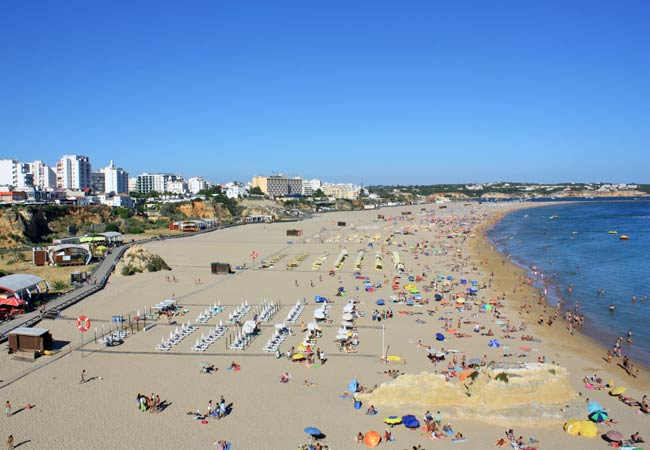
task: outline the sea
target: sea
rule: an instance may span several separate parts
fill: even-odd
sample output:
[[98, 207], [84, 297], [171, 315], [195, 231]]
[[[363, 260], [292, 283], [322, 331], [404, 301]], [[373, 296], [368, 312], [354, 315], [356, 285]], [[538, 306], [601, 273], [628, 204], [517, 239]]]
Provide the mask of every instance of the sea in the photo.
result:
[[[487, 236], [497, 250], [510, 258], [512, 262], [526, 269], [532, 275], [537, 272], [535, 285], [541, 289], [547, 288], [547, 302], [553, 306], [562, 300], [562, 311], [569, 309], [573, 312], [577, 304], [579, 313], [584, 315], [585, 323], [581, 331], [610, 349], [618, 337], [623, 336], [622, 354], [650, 368], [650, 262], [650, 201], [632, 200], [627, 201], [589, 201], [553, 203], [528, 209], [518, 210], [507, 215], [487, 231]], [[632, 330], [632, 344], [626, 343], [628, 330]], [[553, 280], [550, 284], [541, 280], [540, 271], [544, 274], [544, 280]], [[620, 236], [628, 236], [624, 241]], [[615, 309], [610, 312], [612, 303]]]

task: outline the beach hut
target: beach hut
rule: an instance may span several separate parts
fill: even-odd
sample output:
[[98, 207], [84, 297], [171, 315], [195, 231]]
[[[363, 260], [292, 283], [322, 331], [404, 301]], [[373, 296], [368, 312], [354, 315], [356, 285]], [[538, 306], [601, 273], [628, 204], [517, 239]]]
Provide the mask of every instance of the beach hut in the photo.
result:
[[9, 332], [8, 337], [9, 352], [14, 353], [19, 351], [32, 352], [41, 352], [52, 348], [53, 339], [49, 329], [37, 328], [19, 327]]

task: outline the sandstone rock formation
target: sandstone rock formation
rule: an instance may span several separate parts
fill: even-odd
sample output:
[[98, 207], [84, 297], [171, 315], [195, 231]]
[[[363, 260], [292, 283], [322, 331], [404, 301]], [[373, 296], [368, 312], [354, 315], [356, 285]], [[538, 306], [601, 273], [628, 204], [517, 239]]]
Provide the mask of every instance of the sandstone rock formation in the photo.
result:
[[556, 365], [532, 363], [499, 363], [494, 362], [467, 377], [463, 382], [447, 382], [444, 375], [423, 372], [416, 375], [403, 375], [390, 382], [384, 383], [371, 393], [359, 395], [363, 402], [370, 404], [394, 407], [403, 410], [411, 408], [417, 411], [435, 408], [443, 409], [447, 417], [483, 420], [507, 426], [514, 421], [541, 424], [563, 423], [568, 418], [587, 414], [586, 408], [569, 383], [566, 369]]

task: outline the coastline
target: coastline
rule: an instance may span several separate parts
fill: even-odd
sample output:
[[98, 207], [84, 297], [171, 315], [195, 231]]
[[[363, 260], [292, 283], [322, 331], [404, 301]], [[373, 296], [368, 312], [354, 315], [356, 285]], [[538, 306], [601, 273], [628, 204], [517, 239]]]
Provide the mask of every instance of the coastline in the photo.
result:
[[[517, 289], [518, 293], [513, 302], [506, 303], [510, 313], [520, 315], [519, 307], [526, 303], [531, 306], [531, 312], [522, 317], [528, 318], [527, 322], [548, 339], [553, 341], [553, 345], [571, 354], [579, 355], [602, 371], [606, 371], [612, 376], [618, 376], [626, 379], [626, 383], [647, 391], [650, 387], [650, 367], [634, 360], [635, 366], [639, 368], [639, 377], [637, 378], [628, 375], [622, 368], [617, 365], [623, 359], [614, 357], [611, 363], [606, 362], [607, 347], [579, 329], [570, 332], [563, 313], [559, 315], [552, 328], [545, 324], [541, 326], [537, 324], [537, 318], [541, 313], [546, 316], [555, 309], [545, 301], [543, 305], [539, 305], [537, 299], [544, 294], [541, 289], [530, 284], [522, 284], [520, 279], [525, 279], [528, 283], [533, 281], [528, 270], [520, 265], [511, 261], [508, 255], [497, 250], [493, 243], [487, 236], [487, 231], [508, 215], [520, 210], [548, 206], [550, 203], [540, 203], [510, 210], [501, 214], [488, 221], [479, 229], [480, 235], [480, 241], [476, 247], [474, 256], [475, 261], [479, 261], [486, 256], [492, 260], [501, 261], [502, 265], [491, 263], [488, 269], [495, 272], [497, 283], [507, 293]], [[560, 295], [561, 304], [566, 306], [566, 300]], [[507, 272], [512, 272], [513, 276], [509, 276]]]

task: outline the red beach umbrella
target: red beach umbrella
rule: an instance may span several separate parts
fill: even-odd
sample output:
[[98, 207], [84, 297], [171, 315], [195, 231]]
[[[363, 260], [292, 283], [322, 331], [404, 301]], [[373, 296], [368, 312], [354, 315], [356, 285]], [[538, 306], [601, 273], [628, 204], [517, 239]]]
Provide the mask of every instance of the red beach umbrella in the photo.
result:
[[0, 305], [4, 305], [16, 307], [24, 305], [27, 301], [14, 297], [10, 297], [12, 298], [1, 299], [0, 301]]

